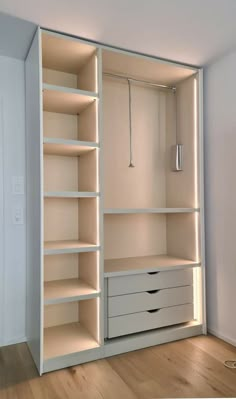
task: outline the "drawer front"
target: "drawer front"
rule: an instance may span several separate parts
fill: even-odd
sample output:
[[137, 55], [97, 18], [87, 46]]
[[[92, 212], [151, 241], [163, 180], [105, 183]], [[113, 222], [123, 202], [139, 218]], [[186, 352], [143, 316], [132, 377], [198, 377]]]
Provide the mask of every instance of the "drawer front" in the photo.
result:
[[193, 273], [192, 268], [188, 270], [164, 271], [153, 273], [148, 273], [108, 278], [108, 296], [112, 296], [135, 293], [152, 290], [183, 286], [192, 285], [193, 281]]
[[162, 327], [173, 325], [193, 320], [193, 304], [187, 304], [185, 305], [175, 306], [158, 310], [154, 312], [147, 311], [143, 312], [120, 316], [108, 318], [108, 338], [111, 338], [130, 334]]
[[140, 312], [153, 309], [162, 308], [178, 305], [187, 304], [193, 303], [193, 286], [186, 286], [184, 287], [172, 288], [131, 294], [112, 297], [108, 297], [108, 317], [111, 317], [133, 313]]

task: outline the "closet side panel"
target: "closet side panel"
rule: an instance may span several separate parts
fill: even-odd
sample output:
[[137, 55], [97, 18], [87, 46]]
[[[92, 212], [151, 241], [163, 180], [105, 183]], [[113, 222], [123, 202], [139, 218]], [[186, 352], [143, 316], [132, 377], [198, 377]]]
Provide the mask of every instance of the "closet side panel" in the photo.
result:
[[[198, 207], [197, 187], [196, 174], [198, 167], [196, 160], [197, 152], [197, 140], [196, 136], [197, 132], [196, 123], [195, 82], [195, 77], [191, 77], [177, 85], [176, 94], [170, 93], [167, 97], [167, 126], [166, 147], [167, 151], [166, 164], [166, 189], [167, 207], [184, 207], [191, 208]], [[171, 152], [172, 146], [176, 144], [176, 140], [179, 144], [183, 144], [183, 171], [172, 171]], [[177, 95], [177, 105], [175, 104]], [[176, 121], [176, 112], [177, 114], [177, 124]]]
[[26, 113], [27, 157], [27, 219], [27, 307], [26, 311], [27, 315], [26, 328], [28, 344], [34, 360], [40, 373], [42, 372], [41, 356], [42, 340], [41, 328], [42, 324], [41, 314], [42, 300], [42, 246], [42, 189], [41, 185], [42, 171], [42, 146], [41, 123], [41, 71], [40, 66], [41, 62], [40, 37], [39, 29], [36, 33], [26, 60], [25, 66], [26, 88]]

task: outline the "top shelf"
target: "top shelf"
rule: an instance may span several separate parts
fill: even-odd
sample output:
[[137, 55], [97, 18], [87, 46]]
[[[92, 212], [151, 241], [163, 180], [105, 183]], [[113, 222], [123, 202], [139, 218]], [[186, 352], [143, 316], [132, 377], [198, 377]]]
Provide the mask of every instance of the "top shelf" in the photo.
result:
[[80, 113], [88, 106], [95, 101], [98, 97], [97, 93], [88, 91], [70, 88], [43, 83], [43, 109], [44, 111], [75, 115]]

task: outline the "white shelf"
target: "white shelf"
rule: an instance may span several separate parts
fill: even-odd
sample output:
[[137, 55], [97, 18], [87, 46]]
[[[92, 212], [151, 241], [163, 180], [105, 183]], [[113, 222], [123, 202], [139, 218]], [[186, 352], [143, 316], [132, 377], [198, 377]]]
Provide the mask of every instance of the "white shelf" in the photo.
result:
[[98, 97], [97, 93], [76, 89], [59, 86], [43, 83], [43, 109], [44, 111], [75, 115], [81, 112], [89, 105], [97, 99]]
[[109, 259], [104, 261], [104, 273], [105, 277], [124, 275], [138, 274], [165, 270], [175, 270], [179, 269], [195, 267], [199, 267], [201, 263], [185, 259], [170, 256], [166, 255], [153, 255], [151, 256], [135, 257], [116, 259]]
[[87, 299], [95, 298], [99, 296], [99, 291], [98, 291], [85, 282], [76, 278], [71, 279], [60, 280], [45, 282], [44, 285], [44, 303], [45, 305], [69, 302], [80, 300]]
[[47, 198], [95, 198], [99, 196], [100, 194], [97, 192], [73, 192], [65, 191], [62, 191], [58, 192], [44, 192], [44, 197]]
[[85, 328], [78, 323], [72, 323], [68, 324], [46, 328], [44, 330], [44, 360], [69, 354], [83, 351], [88, 350], [99, 347], [99, 345], [97, 342]]
[[105, 209], [104, 210], [104, 214], [135, 214], [164, 213], [191, 213], [198, 212], [201, 210], [198, 208], [107, 208]]
[[80, 241], [76, 240], [64, 240], [60, 241], [48, 241], [44, 242], [44, 255], [50, 255], [57, 254], [70, 253], [89, 252], [93, 252], [98, 250], [101, 248], [98, 245]]
[[74, 140], [69, 140], [53, 138], [45, 138], [44, 136], [43, 144], [44, 142], [44, 146], [43, 146], [45, 155], [46, 154], [56, 155], [77, 156], [82, 155], [90, 151], [92, 151], [99, 147], [97, 143], [93, 142], [78, 141]]

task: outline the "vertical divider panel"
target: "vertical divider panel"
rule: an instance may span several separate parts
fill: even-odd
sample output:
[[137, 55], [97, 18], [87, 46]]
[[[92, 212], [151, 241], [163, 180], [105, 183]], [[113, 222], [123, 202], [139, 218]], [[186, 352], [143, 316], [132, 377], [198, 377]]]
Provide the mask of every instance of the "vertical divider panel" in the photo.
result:
[[206, 279], [205, 275], [206, 271], [205, 258], [205, 218], [204, 214], [205, 210], [204, 201], [204, 140], [203, 117], [203, 69], [200, 69], [196, 78], [196, 89], [198, 86], [198, 95], [197, 102], [198, 118], [199, 144], [199, 200], [201, 205], [199, 218], [200, 220], [200, 240], [201, 262], [202, 268], [198, 273], [198, 280], [201, 287], [198, 293], [201, 301], [201, 317], [203, 325], [203, 333], [207, 334], [206, 306]]
[[99, 96], [97, 107], [97, 138], [100, 144], [98, 164], [98, 180], [100, 196], [98, 200], [99, 202], [99, 210], [98, 214], [99, 222], [99, 235], [100, 251], [97, 256], [98, 256], [99, 268], [99, 283], [101, 294], [100, 299], [97, 300], [97, 311], [99, 312], [99, 316], [97, 320], [99, 324], [98, 328], [99, 332], [99, 342], [102, 347], [104, 344], [104, 230], [103, 226], [104, 222], [103, 218], [104, 200], [103, 196], [104, 190], [103, 185], [104, 181], [103, 162], [103, 121], [102, 117], [103, 113], [103, 103], [102, 80], [102, 50], [100, 47], [97, 51], [97, 85]]
[[27, 293], [26, 326], [27, 342], [36, 365], [40, 374], [43, 372], [43, 276], [43, 174], [42, 121], [42, 78], [41, 55], [41, 33], [39, 28], [35, 34], [33, 41], [25, 62], [26, 94], [26, 102], [27, 166], [27, 214], [26, 218], [27, 228]]

